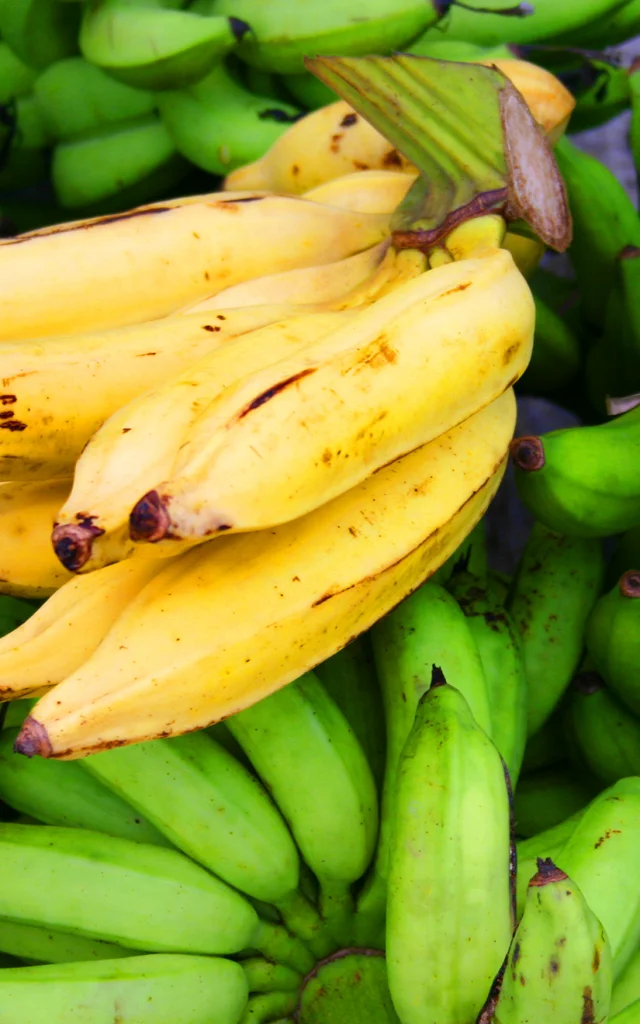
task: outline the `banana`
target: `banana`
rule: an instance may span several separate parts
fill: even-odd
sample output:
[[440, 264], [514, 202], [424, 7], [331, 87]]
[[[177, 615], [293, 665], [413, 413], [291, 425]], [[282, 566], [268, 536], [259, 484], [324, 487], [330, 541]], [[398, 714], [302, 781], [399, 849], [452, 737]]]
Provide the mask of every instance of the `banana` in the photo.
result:
[[27, 964], [50, 963], [62, 963], [116, 959], [136, 955], [136, 951], [98, 939], [94, 939], [41, 927], [2, 919], [0, 923], [0, 950], [9, 951]]
[[233, 953], [252, 946], [277, 960], [291, 956], [293, 966], [314, 961], [302, 945], [277, 925], [265, 923], [242, 896], [177, 851], [82, 829], [1, 823], [0, 832], [3, 872], [0, 884], [0, 915], [11, 920], [50, 927], [91, 938], [99, 938], [148, 952]]
[[57, 61], [77, 52], [77, 39], [80, 16], [79, 8], [73, 5], [54, 3], [49, 0], [3, 0], [0, 4], [0, 34], [3, 40], [25, 64], [36, 69], [42, 69]]
[[533, 347], [531, 360], [521, 380], [521, 387], [525, 394], [531, 392], [545, 394], [563, 387], [575, 378], [581, 366], [582, 356], [579, 342], [571, 326], [542, 299], [534, 294], [536, 313], [536, 321]]
[[237, 1024], [247, 1001], [247, 981], [240, 965], [226, 959], [200, 956], [161, 955], [131, 957], [116, 961], [107, 960], [90, 963], [73, 963], [16, 968], [0, 971], [0, 1024], [14, 1024], [17, 1013], [22, 1024], [68, 1024], [76, 1018], [87, 1024], [101, 1024], [117, 1013], [123, 1024], [139, 1020], [142, 1024], [166, 1024], [178, 1020], [183, 1024], [210, 1024], [214, 1006], [216, 1024]]
[[85, 207], [101, 203], [118, 196], [125, 188], [129, 196], [134, 189], [140, 202], [147, 201], [173, 188], [187, 173], [189, 166], [178, 153], [166, 128], [155, 113], [111, 124], [59, 143], [54, 147], [51, 169], [51, 178], [58, 203], [64, 208]]
[[494, 596], [482, 579], [467, 571], [456, 571], [455, 567], [447, 586], [464, 612], [481, 661], [487, 688], [490, 717], [490, 734], [507, 767], [512, 785], [515, 789], [523, 759], [527, 730], [527, 682], [520, 638], [512, 618], [500, 600]]
[[527, 735], [531, 736], [538, 732], [557, 705], [577, 668], [583, 650], [586, 622], [601, 588], [604, 572], [604, 559], [599, 541], [563, 536], [536, 522], [533, 527], [521, 556], [507, 606], [520, 638], [527, 682]]
[[[290, 991], [268, 993], [250, 996], [245, 1011], [240, 1019], [239, 1024], [261, 1024], [268, 1021], [277, 1023], [276, 1016], [278, 1020], [283, 1021], [282, 1014], [289, 1014], [296, 1010], [297, 1002], [297, 994]], [[291, 1020], [288, 1016], [285, 1020]]]
[[267, 151], [300, 115], [298, 108], [280, 99], [252, 95], [224, 64], [220, 63], [189, 88], [180, 90], [168, 90], [158, 94], [158, 108], [167, 129], [180, 153], [195, 165], [212, 174], [224, 175], [238, 167], [257, 158]]
[[595, 129], [628, 109], [631, 103], [631, 82], [630, 69], [622, 65], [619, 56], [608, 53], [582, 57], [576, 76], [578, 83], [576, 89], [577, 103], [571, 117], [571, 125], [572, 133]]
[[612, 47], [631, 39], [638, 34], [640, 27], [640, 0], [627, 0], [601, 16], [584, 22], [573, 27], [566, 37], [558, 36], [555, 41], [562, 45], [602, 51], [606, 47]]
[[0, 593], [30, 598], [45, 598], [71, 578], [69, 572], [61, 566], [51, 547], [50, 536], [56, 512], [69, 493], [70, 481], [63, 479], [38, 481], [33, 483], [19, 482], [4, 482], [0, 484]]
[[286, 0], [273, 0], [266, 6], [258, 0], [212, 0], [207, 8], [210, 15], [232, 15], [247, 22], [252, 30], [240, 42], [238, 53], [248, 64], [282, 74], [303, 72], [303, 57], [310, 53], [338, 53], [342, 55], [356, 55], [381, 52], [387, 53], [404, 47], [441, 17], [439, 5], [432, 0], [353, 0], [347, 12], [340, 0], [313, 0], [302, 7], [293, 6]]
[[551, 767], [563, 763], [567, 758], [566, 740], [562, 717], [562, 704], [557, 712], [553, 713], [533, 735], [527, 738], [522, 767], [525, 772], [534, 771], [538, 769]]
[[529, 883], [524, 913], [511, 943], [493, 1018], [494, 1024], [523, 1024], [527, 1021], [544, 1021], [549, 1024], [607, 1021], [612, 993], [612, 956], [607, 934], [575, 881], [549, 859], [539, 859], [537, 872]]
[[455, 1024], [476, 1019], [490, 984], [504, 958], [514, 927], [510, 870], [510, 800], [502, 761], [494, 745], [477, 723], [465, 698], [434, 665], [431, 687], [419, 700], [414, 723], [400, 758], [390, 852], [386, 938], [389, 987], [396, 1011], [404, 1024]]
[[551, 858], [555, 861], [573, 832], [584, 811], [579, 811], [553, 827], [526, 839], [519, 839], [516, 844], [517, 877], [516, 894], [516, 920], [520, 920], [524, 912], [529, 882], [536, 872], [538, 858]]
[[171, 845], [151, 822], [135, 811], [133, 807], [92, 777], [81, 764], [56, 762], [39, 758], [27, 759], [13, 752], [13, 743], [18, 733], [18, 728], [4, 728], [0, 734], [0, 798], [17, 810], [47, 824], [91, 829], [125, 839], [165, 846]]
[[335, 92], [309, 72], [305, 71], [299, 73], [283, 75], [281, 81], [285, 89], [296, 102], [308, 110], [312, 111], [337, 101]]
[[619, 1012], [609, 1018], [610, 1024], [639, 1024], [640, 1020], [640, 998]]
[[315, 672], [325, 689], [343, 713], [367, 757], [377, 786], [381, 792], [384, 778], [386, 734], [381, 690], [377, 676], [369, 634], [365, 632], [332, 656], [316, 666]]
[[391, 170], [361, 170], [327, 181], [303, 194], [303, 198], [328, 205], [365, 213], [392, 213], [401, 203], [416, 178], [413, 174]]
[[[302, 350], [319, 338], [349, 321], [355, 314], [345, 311], [289, 316], [245, 334], [187, 367], [182, 373], [139, 395], [113, 413], [88, 441], [76, 464], [73, 484], [69, 498], [58, 513], [52, 536], [54, 548], [62, 563], [73, 571], [92, 570], [131, 553], [133, 545], [129, 537], [129, 514], [140, 495], [146, 493], [160, 478], [169, 477], [193, 426], [209, 405], [246, 375]], [[245, 313], [250, 318], [260, 307], [247, 307]], [[233, 311], [229, 313], [226, 324], [233, 322]]]
[[303, 519], [277, 529], [222, 539], [172, 560], [130, 604], [92, 657], [38, 704], [17, 743], [22, 752], [77, 757], [119, 743], [176, 734], [209, 725], [270, 694], [340, 649], [352, 637], [364, 631], [433, 572], [467, 535], [484, 512], [503, 475], [505, 450], [515, 422], [514, 393], [509, 392], [449, 433], [373, 475], [361, 485]]
[[[210, 404], [189, 433], [171, 476], [141, 497], [130, 514], [132, 539], [176, 546], [176, 542], [199, 543], [218, 532], [267, 528], [299, 517], [354, 486], [383, 465], [441, 434], [497, 397], [521, 375], [530, 356], [534, 311], [529, 289], [507, 252], [497, 249], [480, 256], [442, 266], [400, 286], [300, 352], [247, 376]], [[495, 307], [501, 302], [509, 312], [496, 324]], [[424, 371], [430, 380], [425, 400]]]
[[[178, 202], [155, 203], [117, 214], [40, 229], [0, 242], [0, 300], [3, 310], [0, 340], [79, 333], [129, 325], [160, 318], [225, 288], [266, 273], [335, 261], [375, 245], [388, 235], [388, 215], [358, 214], [294, 197], [249, 193], [215, 194]], [[259, 236], [261, 245], [252, 244]]]
[[36, 480], [71, 474], [85, 445], [108, 417], [137, 396], [186, 371], [197, 361], [246, 333], [296, 313], [294, 306], [282, 304], [205, 312], [104, 331], [32, 341], [7, 342], [2, 346], [3, 392], [0, 396], [0, 422], [5, 429], [0, 435], [0, 476], [5, 480]]
[[590, 616], [586, 636], [587, 648], [595, 665], [614, 694], [620, 698], [636, 715], [640, 715], [640, 672], [638, 667], [640, 608], [640, 573], [630, 569], [622, 575], [617, 585], [599, 599]]
[[82, 54], [87, 61], [101, 68], [117, 80], [135, 88], [157, 90], [182, 88], [201, 78], [233, 48], [249, 27], [236, 17], [204, 17], [189, 11], [147, 8], [141, 5], [131, 7], [104, 0], [98, 4], [88, 5], [83, 15], [79, 36], [79, 43]]
[[567, 710], [572, 732], [583, 760], [596, 777], [608, 784], [631, 775], [640, 775], [640, 720], [609, 691], [596, 672], [580, 673], [574, 681], [570, 701]]
[[378, 806], [375, 782], [365, 755], [347, 720], [313, 673], [307, 674], [263, 700], [226, 720], [228, 728], [248, 756], [285, 817], [303, 857], [319, 881], [321, 913], [339, 944], [349, 945], [352, 904], [351, 885], [365, 873], [374, 851], [378, 825]]
[[0, 700], [13, 700], [27, 697], [59, 682], [81, 666], [97, 647], [126, 606], [161, 567], [161, 563], [137, 559], [119, 563], [86, 576], [74, 576], [67, 579], [54, 594], [23, 623], [16, 622], [14, 629], [0, 638]]
[[581, 772], [565, 768], [554, 767], [550, 769], [542, 769], [522, 776], [515, 788], [514, 799], [514, 811], [516, 834], [520, 837], [529, 837], [552, 828], [584, 808], [602, 787], [597, 780]]
[[249, 992], [293, 991], [298, 989], [303, 980], [302, 975], [285, 965], [272, 963], [263, 958], [252, 957], [242, 960], [241, 965], [247, 979]]
[[630, 960], [626, 968], [618, 978], [613, 988], [611, 1008], [611, 1014], [614, 1015], [619, 1013], [628, 1006], [640, 1000], [640, 947]]
[[575, 538], [602, 537], [621, 532], [640, 524], [640, 463], [636, 457], [640, 435], [640, 407], [599, 425], [564, 428], [543, 435], [518, 437], [512, 442], [511, 451], [517, 488], [522, 501], [536, 517], [550, 529], [565, 533]]
[[4, 41], [0, 41], [0, 103], [4, 106], [8, 104], [15, 98], [31, 92], [37, 77], [37, 71], [23, 62]]
[[371, 634], [374, 656], [382, 693], [387, 735], [385, 775], [382, 794], [380, 833], [374, 863], [358, 901], [358, 943], [365, 945], [374, 942], [384, 921], [392, 826], [397, 813], [398, 776], [402, 752], [413, 725], [419, 701], [430, 685], [433, 664], [441, 667], [446, 679], [462, 693], [480, 727], [490, 735], [491, 719], [488, 688], [478, 649], [466, 619], [454, 598], [442, 586], [428, 582], [373, 627]]

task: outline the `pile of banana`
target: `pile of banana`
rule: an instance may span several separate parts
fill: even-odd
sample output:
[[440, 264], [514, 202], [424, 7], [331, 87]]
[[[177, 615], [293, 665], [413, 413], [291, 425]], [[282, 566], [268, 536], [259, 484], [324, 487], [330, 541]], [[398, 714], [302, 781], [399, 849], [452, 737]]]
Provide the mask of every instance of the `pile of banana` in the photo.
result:
[[[591, 127], [632, 106], [640, 118], [640, 74], [599, 51], [636, 36], [640, 28], [640, 0], [536, 0], [535, 5], [490, 1], [474, 11], [471, 5], [438, 0], [359, 0], [348, 7], [339, 0], [307, 0], [303, 7], [282, 0], [118, 0], [0, 0], [0, 196], [50, 179], [57, 204], [46, 215], [52, 223], [72, 208], [87, 213], [117, 210], [189, 189], [196, 168], [218, 177], [259, 158], [303, 112], [335, 102], [335, 93], [304, 69], [303, 55], [386, 53], [399, 50], [451, 60], [489, 61], [521, 55], [566, 76], [577, 98], [576, 129]], [[17, 221], [24, 220], [25, 210], [16, 210]]]

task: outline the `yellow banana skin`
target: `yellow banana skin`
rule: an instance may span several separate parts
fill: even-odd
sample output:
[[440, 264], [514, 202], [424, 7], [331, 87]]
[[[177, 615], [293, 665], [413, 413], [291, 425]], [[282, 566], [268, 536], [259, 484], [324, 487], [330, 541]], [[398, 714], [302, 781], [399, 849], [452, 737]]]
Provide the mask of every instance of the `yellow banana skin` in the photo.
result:
[[160, 318], [234, 284], [263, 274], [333, 261], [374, 246], [388, 234], [387, 214], [361, 214], [292, 197], [243, 192], [196, 199], [179, 205], [156, 204], [105, 217], [28, 233], [0, 242], [0, 301], [3, 311], [0, 340], [32, 338], [116, 327]]
[[451, 431], [374, 474], [357, 487], [305, 517], [278, 529], [222, 539], [174, 559], [131, 603], [92, 657], [36, 705], [17, 742], [20, 752], [73, 759], [118, 743], [135, 742], [203, 727], [239, 711], [291, 681], [332, 654], [374, 622], [436, 570], [467, 535], [485, 511], [504, 472], [506, 451], [515, 424], [515, 400], [511, 390]]
[[0, 401], [5, 418], [0, 421], [5, 426], [0, 431], [0, 479], [12, 480], [48, 479], [62, 474], [71, 475], [76, 459], [91, 436], [114, 411], [140, 393], [185, 370], [194, 362], [240, 335], [291, 314], [291, 305], [276, 304], [236, 310], [213, 311], [106, 331], [3, 344], [1, 361], [3, 385]]
[[[73, 571], [89, 571], [129, 555], [134, 550], [128, 529], [129, 512], [136, 501], [161, 477], [170, 475], [190, 427], [209, 404], [244, 375], [297, 352], [354, 316], [353, 312], [319, 312], [285, 318], [230, 341], [158, 388], [145, 392], [113, 413], [91, 438], [79, 457], [69, 498], [58, 514], [52, 537], [55, 550], [64, 566]], [[150, 552], [147, 545], [136, 548], [138, 552]]]
[[392, 213], [401, 202], [416, 179], [415, 173], [401, 172], [390, 170], [361, 170], [324, 183], [304, 193], [304, 198], [328, 205], [363, 213]]
[[383, 465], [434, 438], [496, 398], [522, 374], [530, 358], [535, 310], [528, 286], [505, 250], [496, 249], [434, 269], [399, 287], [358, 314], [354, 319], [290, 358], [248, 376], [209, 406], [189, 433], [171, 477], [148, 493], [133, 509], [130, 520], [133, 539], [165, 542], [205, 540], [218, 532], [267, 528], [303, 515], [354, 486]]
[[96, 648], [124, 608], [160, 568], [161, 562], [147, 560], [127, 560], [86, 576], [71, 577], [22, 625], [0, 639], [0, 701], [24, 698], [59, 682], [82, 665]]
[[56, 558], [50, 543], [50, 535], [57, 510], [67, 497], [70, 489], [70, 479], [33, 482], [0, 482], [0, 593], [29, 598], [44, 598], [50, 595], [72, 577]]

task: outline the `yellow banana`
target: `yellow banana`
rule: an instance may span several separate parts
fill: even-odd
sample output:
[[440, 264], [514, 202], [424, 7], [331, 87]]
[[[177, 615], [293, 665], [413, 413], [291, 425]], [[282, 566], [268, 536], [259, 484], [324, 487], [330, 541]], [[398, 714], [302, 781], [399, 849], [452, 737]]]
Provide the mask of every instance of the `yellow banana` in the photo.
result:
[[72, 759], [113, 745], [178, 734], [211, 724], [240, 710], [292, 681], [369, 627], [441, 565], [482, 516], [501, 479], [515, 422], [515, 400], [511, 390], [452, 430], [378, 471], [358, 486], [306, 516], [278, 528], [221, 539], [171, 560], [128, 606], [94, 654], [75, 672], [39, 701], [24, 726], [16, 747], [23, 753]]
[[0, 340], [67, 334], [126, 325], [160, 318], [231, 285], [270, 272], [334, 261], [373, 246], [388, 234], [387, 214], [361, 214], [293, 197], [240, 192], [174, 205], [158, 203], [123, 213], [31, 232], [0, 242]]
[[209, 405], [188, 433], [171, 477], [143, 496], [132, 511], [130, 520], [133, 539], [161, 542], [175, 551], [176, 540], [198, 543], [222, 532], [267, 528], [303, 515], [357, 484], [380, 467], [436, 437], [497, 397], [521, 375], [530, 359], [535, 313], [530, 290], [506, 250], [496, 249], [435, 269], [398, 287], [347, 322], [294, 355], [247, 376]]
[[172, 318], [113, 330], [34, 341], [3, 343], [1, 360], [3, 392], [0, 397], [0, 480], [48, 479], [62, 474], [71, 475], [75, 461], [90, 437], [114, 411], [140, 393], [183, 371], [193, 363], [239, 335], [279, 319], [291, 311], [291, 306], [283, 304], [196, 314]]
[[70, 578], [22, 625], [0, 639], [0, 700], [12, 700], [27, 697], [42, 689], [56, 684], [81, 666], [93, 652], [127, 604], [152, 577], [162, 564], [159, 560], [129, 560], [88, 575]]
[[319, 312], [290, 317], [246, 334], [215, 351], [167, 382], [138, 396], [112, 414], [88, 442], [77, 462], [72, 490], [67, 501], [58, 514], [52, 536], [54, 547], [63, 564], [72, 571], [88, 571], [128, 556], [133, 548], [128, 529], [130, 512], [137, 499], [160, 479], [169, 476], [191, 425], [208, 404], [243, 376], [289, 356], [351, 319], [356, 314], [346, 312]]
[[70, 578], [70, 573], [58, 562], [51, 545], [50, 536], [56, 512], [69, 493], [70, 479], [27, 483], [7, 482], [0, 484], [0, 593], [21, 597], [43, 598], [49, 596]]
[[416, 174], [389, 170], [362, 170], [332, 179], [304, 193], [303, 198], [324, 204], [363, 213], [392, 213], [399, 205], [416, 179]]

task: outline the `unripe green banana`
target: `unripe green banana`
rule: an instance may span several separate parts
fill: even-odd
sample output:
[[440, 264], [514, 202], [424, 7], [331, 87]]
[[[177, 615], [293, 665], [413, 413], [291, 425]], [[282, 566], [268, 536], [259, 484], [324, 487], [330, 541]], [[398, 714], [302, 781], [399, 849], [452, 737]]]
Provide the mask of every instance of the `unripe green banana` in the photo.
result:
[[608, 785], [631, 775], [640, 775], [640, 721], [605, 685], [601, 677], [595, 672], [583, 672], [574, 679], [570, 700], [566, 713], [570, 722], [570, 727], [581, 757], [593, 774]]
[[4, 41], [0, 41], [0, 105], [7, 105], [12, 99], [30, 92], [37, 77], [36, 71], [23, 62]]
[[524, 913], [511, 943], [492, 1021], [496, 1024], [526, 1024], [533, 1021], [549, 1024], [567, 1024], [606, 1021], [610, 1007], [612, 986], [612, 959], [610, 946], [603, 926], [591, 909], [577, 883], [549, 859], [538, 859], [538, 872], [529, 883]]
[[554, 827], [585, 807], [602, 787], [597, 780], [571, 769], [555, 767], [550, 769], [542, 769], [521, 778], [514, 792], [514, 813], [516, 834], [521, 837], [530, 837]]
[[594, 426], [572, 427], [553, 431], [540, 437], [530, 436], [516, 438], [511, 445], [517, 488], [524, 503], [537, 518], [551, 529], [577, 537], [600, 537], [622, 532], [640, 523], [640, 460], [636, 457], [640, 438], [640, 406], [607, 422]]
[[551, 858], [555, 862], [562, 849], [573, 833], [583, 813], [584, 808], [556, 825], [527, 839], [520, 839], [516, 844], [517, 875], [516, 896], [516, 916], [519, 921], [524, 912], [529, 882], [536, 872], [538, 858]]
[[566, 36], [558, 36], [553, 40], [557, 44], [601, 51], [606, 48], [616, 46], [636, 36], [640, 30], [640, 0], [627, 0], [610, 11], [592, 20], [591, 19], [575, 26]]
[[623, 574], [628, 570], [640, 565], [640, 526], [630, 528], [620, 536], [608, 562], [605, 577], [605, 587], [607, 591], [617, 584]]
[[566, 321], [539, 297], [534, 295], [536, 311], [536, 322], [533, 348], [531, 361], [521, 379], [519, 387], [523, 393], [545, 393], [556, 390], [564, 386], [577, 375], [581, 362], [581, 352], [577, 338]]
[[226, 959], [200, 956], [160, 955], [101, 961], [93, 963], [72, 963], [9, 969], [0, 972], [0, 1024], [42, 1024], [46, 1020], [47, 1024], [101, 1024], [116, 1020], [122, 1024], [210, 1024], [237, 1024], [247, 1003], [247, 983], [240, 965]]
[[548, 768], [562, 763], [567, 760], [566, 738], [563, 726], [562, 714], [558, 711], [550, 716], [538, 731], [527, 739], [522, 766], [523, 771], [528, 772], [535, 771], [542, 768]]
[[10, 920], [0, 919], [0, 950], [8, 952], [30, 963], [63, 963], [114, 959], [136, 955], [137, 951], [102, 940], [63, 932], [57, 930]]
[[282, 1020], [282, 1015], [291, 1013], [296, 1009], [297, 1001], [297, 994], [290, 991], [276, 991], [267, 993], [250, 996], [245, 1010], [240, 1019], [238, 1024], [262, 1024], [262, 1022], [274, 1022], [277, 1014], [278, 1019]]
[[493, 743], [477, 724], [466, 700], [435, 667], [433, 682], [418, 704], [414, 724], [401, 755], [396, 792], [396, 806], [390, 848], [386, 938], [389, 987], [396, 1011], [404, 1024], [457, 1024], [476, 1019], [490, 985], [503, 960], [510, 941], [514, 925], [510, 871], [510, 801], [503, 763]]
[[527, 684], [519, 634], [509, 613], [479, 577], [467, 572], [454, 572], [447, 586], [462, 608], [479, 653], [487, 684], [491, 722], [491, 736], [508, 769], [512, 785], [515, 789], [522, 762], [527, 732]]
[[595, 666], [613, 693], [623, 701], [636, 715], [640, 715], [640, 571], [630, 569], [621, 576], [617, 584], [596, 603], [589, 619], [587, 631], [587, 648]]
[[377, 945], [384, 928], [390, 833], [395, 810], [396, 782], [401, 753], [413, 725], [419, 699], [430, 688], [433, 664], [439, 665], [450, 683], [463, 693], [478, 724], [489, 734], [491, 727], [488, 688], [478, 649], [464, 614], [455, 600], [442, 586], [429, 581], [375, 625], [370, 632], [385, 714], [387, 743], [385, 776], [381, 805], [380, 831], [374, 864], [359, 898], [356, 919], [358, 941], [359, 945]]
[[640, 999], [638, 999], [615, 1015], [609, 1018], [609, 1024], [640, 1024]]
[[228, 68], [222, 62], [189, 89], [169, 91], [158, 94], [158, 107], [165, 125], [180, 153], [197, 166], [211, 173], [224, 175], [243, 164], [252, 162], [262, 156], [299, 115], [298, 109], [285, 101], [254, 95], [232, 76]]
[[603, 556], [599, 542], [559, 535], [537, 522], [531, 532], [520, 560], [508, 604], [508, 608], [521, 639], [528, 694], [527, 732], [530, 737], [539, 730], [557, 705], [575, 672], [583, 650], [585, 624], [600, 590], [604, 569]]
[[616, 981], [613, 990], [611, 1008], [611, 1015], [617, 1014], [630, 1005], [640, 1000], [640, 947], [629, 961], [625, 969]]
[[335, 92], [309, 72], [305, 71], [297, 74], [289, 74], [282, 77], [283, 85], [296, 102], [306, 109], [311, 111], [335, 102], [338, 98]]
[[435, 32], [428, 31], [409, 46], [406, 52], [435, 59], [463, 62], [477, 62], [491, 58], [500, 59], [513, 59], [515, 54], [508, 45], [500, 44], [493, 47], [489, 47], [460, 38], [449, 38], [441, 35], [438, 28]]
[[581, 65], [577, 72], [578, 86], [573, 90], [577, 101], [571, 116], [571, 133], [579, 132], [596, 128], [628, 109], [631, 101], [629, 69], [622, 64], [619, 56], [606, 54], [579, 55]]
[[0, 798], [10, 806], [46, 824], [90, 829], [133, 841], [168, 846], [172, 845], [150, 822], [127, 803], [86, 772], [81, 762], [67, 762], [38, 758], [28, 759], [13, 752], [13, 744], [20, 728], [5, 728], [0, 733]]
[[307, 673], [296, 681], [227, 720], [228, 728], [245, 751], [285, 817], [303, 857], [320, 882], [320, 909], [337, 941], [349, 943], [352, 902], [350, 886], [366, 872], [374, 850], [378, 825], [378, 809], [375, 783], [365, 755], [345, 717], [313, 673]]
[[251, 957], [241, 961], [241, 965], [247, 979], [249, 991], [253, 992], [266, 993], [276, 991], [297, 991], [303, 980], [302, 975], [286, 965], [273, 963], [263, 958]]
[[271, 959], [282, 960], [303, 971], [314, 963], [309, 953], [280, 927], [261, 920], [248, 902], [241, 895], [178, 852], [82, 829], [2, 823], [0, 827], [0, 852], [3, 868], [0, 880], [0, 916], [28, 924], [39, 924], [91, 938], [99, 938], [145, 951], [217, 954], [237, 952], [246, 947], [258, 949]]
[[0, 34], [3, 40], [24, 63], [35, 69], [43, 69], [56, 61], [76, 53], [78, 49], [77, 41], [80, 12], [78, 7], [59, 3], [55, 0], [0, 0]]

